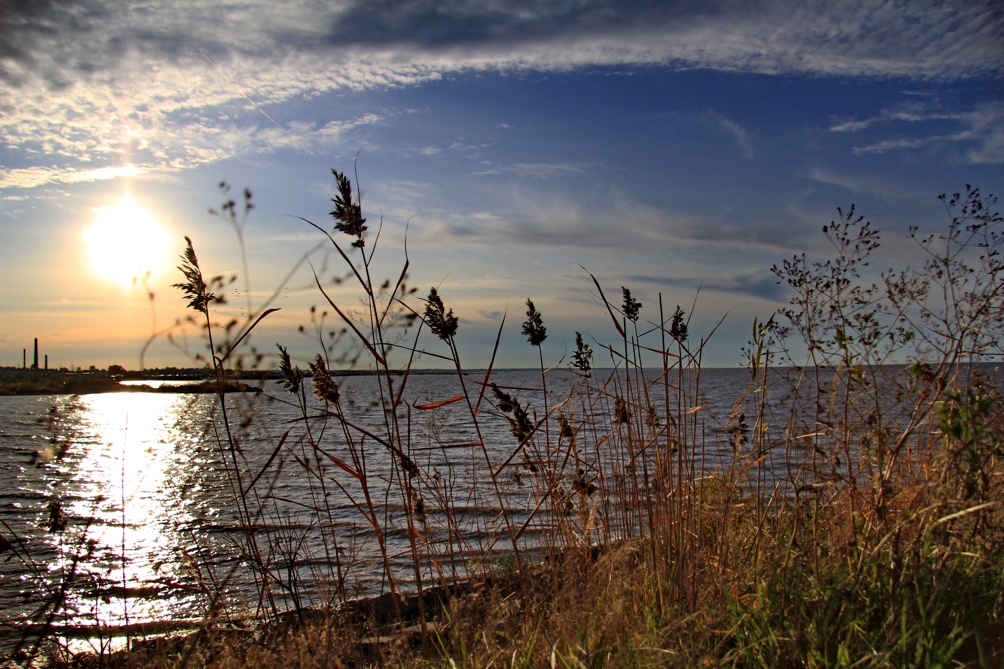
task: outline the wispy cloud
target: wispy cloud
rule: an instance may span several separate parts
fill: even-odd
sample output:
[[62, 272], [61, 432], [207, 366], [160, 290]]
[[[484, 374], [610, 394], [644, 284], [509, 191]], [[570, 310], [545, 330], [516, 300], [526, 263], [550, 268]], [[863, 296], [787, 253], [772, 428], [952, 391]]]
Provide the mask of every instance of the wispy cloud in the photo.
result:
[[487, 210], [464, 213], [447, 212], [425, 209], [412, 233], [420, 244], [428, 238], [437, 244], [473, 248], [553, 248], [567, 252], [572, 249], [588, 252], [601, 251], [615, 257], [620, 252], [634, 255], [638, 249], [669, 248], [689, 260], [699, 257], [720, 258], [724, 254], [741, 252], [746, 259], [757, 253], [774, 256], [805, 248], [806, 236], [816, 236], [817, 227], [792, 226], [791, 220], [763, 223], [739, 220], [712, 206], [697, 214], [684, 213], [646, 204], [618, 191], [605, 191], [602, 198], [594, 200], [569, 193], [534, 192], [530, 187], [498, 194], [499, 201], [486, 201]]
[[[925, 191], [918, 192], [916, 188], [908, 186], [891, 174], [882, 176], [874, 174], [863, 175], [816, 166], [807, 171], [806, 176], [813, 181], [847, 190], [854, 196], [865, 195], [886, 199], [890, 198], [915, 201], [919, 198], [927, 198], [932, 196], [929, 192]], [[832, 214], [831, 210], [826, 212], [812, 212], [808, 217], [801, 219], [807, 224], [816, 217], [822, 219]]]
[[500, 166], [472, 173], [472, 176], [484, 176], [504, 174], [512, 174], [522, 177], [528, 177], [540, 179], [546, 179], [570, 176], [584, 173], [587, 169], [585, 165], [570, 164], [526, 163], [518, 163], [510, 165]]
[[[138, 5], [109, 0], [5, 2], [0, 17], [0, 140], [16, 160], [8, 168], [35, 170], [6, 176], [5, 189], [65, 182], [67, 171], [77, 170], [82, 178], [102, 178], [99, 170], [131, 163], [139, 169], [182, 169], [279, 146], [308, 151], [328, 146], [370, 119], [343, 119], [330, 125], [285, 121], [278, 106], [335, 91], [395, 88], [438, 79], [449, 72], [559, 70], [588, 65], [641, 65], [772, 73], [836, 74], [940, 79], [976, 75], [997, 76], [1004, 72], [1004, 14], [992, 0], [961, 4], [930, 1], [791, 4], [782, 0], [747, 5], [729, 2], [583, 0], [575, 3], [544, 3], [528, 0], [464, 3], [435, 0], [363, 0], [322, 3], [311, 0], [188, 3], [181, 0], [152, 0]], [[982, 132], [983, 144], [969, 153], [972, 161], [997, 162], [999, 139], [989, 128], [978, 130], [973, 119], [972, 132]], [[742, 154], [751, 156], [752, 144], [742, 128], [723, 116], [718, 125], [734, 136]], [[845, 122], [844, 132], [869, 125], [868, 120]]]
[[749, 296], [772, 301], [782, 301], [787, 291], [779, 285], [777, 277], [769, 271], [759, 270], [755, 271], [721, 274], [706, 277], [694, 276], [627, 275], [624, 280], [634, 283], [651, 285], [662, 289], [672, 287], [685, 289], [693, 293], [709, 291]]
[[912, 102], [907, 104], [901, 104], [894, 108], [884, 110], [876, 116], [859, 120], [844, 120], [838, 121], [829, 128], [830, 132], [843, 133], [853, 133], [862, 131], [879, 124], [902, 122], [907, 123], [919, 123], [943, 120], [958, 120], [960, 114], [951, 114], [936, 110], [932, 102]]
[[748, 159], [753, 157], [754, 153], [753, 145], [746, 130], [734, 121], [713, 110], [707, 110], [700, 115], [700, 119], [703, 124], [715, 130], [723, 132], [732, 136], [736, 143], [738, 149], [743, 156]]
[[140, 175], [148, 170], [130, 164], [119, 167], [104, 167], [95, 169], [57, 168], [31, 167], [31, 168], [0, 170], [0, 189], [9, 188], [30, 188], [45, 184], [67, 184], [91, 181], [99, 181]]
[[[831, 127], [831, 132], [857, 132], [873, 127], [887, 127], [894, 130], [898, 124], [907, 123], [914, 126], [928, 124], [932, 127], [938, 127], [939, 131], [918, 132], [915, 127], [910, 137], [895, 137], [855, 147], [853, 151], [855, 155], [876, 154], [944, 145], [964, 145], [963, 160], [967, 162], [996, 164], [1004, 163], [1004, 103], [992, 102], [980, 105], [969, 111], [947, 113], [930, 105], [916, 104], [907, 109], [886, 110], [874, 117], [857, 121], [842, 121]], [[952, 127], [950, 131], [945, 132], [945, 124]]]
[[934, 76], [982, 71], [1000, 71], [1001, 44], [997, 38], [1004, 18], [992, 1], [961, 6], [932, 0], [894, 4], [864, 0], [853, 4], [768, 2], [760, 3], [657, 1], [582, 0], [574, 3], [543, 3], [532, 0], [489, 1], [475, 4], [426, 0], [368, 0], [353, 2], [333, 16], [330, 33], [333, 43], [452, 55], [461, 59], [493, 52], [497, 61], [535, 65], [595, 62], [680, 62], [690, 65], [763, 72], [806, 71], [848, 74], [918, 74]]

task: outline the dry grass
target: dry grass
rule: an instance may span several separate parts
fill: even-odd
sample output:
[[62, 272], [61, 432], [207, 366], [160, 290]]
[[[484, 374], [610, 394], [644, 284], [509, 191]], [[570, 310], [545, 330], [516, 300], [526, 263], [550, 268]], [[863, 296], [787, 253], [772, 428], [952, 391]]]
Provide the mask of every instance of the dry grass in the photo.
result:
[[[608, 301], [598, 280], [592, 280], [620, 338], [598, 346], [616, 362], [614, 370], [592, 370], [592, 351], [578, 336], [573, 365], [580, 378], [569, 397], [548, 396], [545, 319], [529, 299], [523, 333], [540, 354], [540, 404], [532, 406], [494, 382], [492, 369], [460, 395], [421, 408], [465, 407], [472, 444], [442, 443], [437, 464], [416, 458], [412, 410], [402, 399], [425, 327], [440, 341], [426, 345], [465, 378], [457, 348], [458, 322], [435, 289], [416, 303], [405, 263], [396, 281], [374, 285], [362, 211], [345, 176], [338, 173], [337, 228], [352, 238], [348, 251], [325, 233], [357, 282], [366, 313], [349, 315], [316, 285], [346, 332], [312, 362], [314, 399], [294, 362], [281, 350], [287, 389], [301, 410], [300, 433], [284, 436], [264, 469], [253, 470], [229, 430], [220, 442], [245, 526], [283, 519], [281, 501], [273, 492], [281, 462], [302, 467], [321, 501], [309, 510], [317, 527], [334, 528], [328, 493], [334, 489], [354, 503], [377, 545], [384, 594], [367, 608], [350, 598], [358, 580], [375, 568], [340, 560], [337, 532], [328, 533], [330, 606], [277, 609], [276, 594], [302, 592], [288, 561], [302, 558], [277, 534], [245, 533], [242, 549], [255, 574], [266, 624], [251, 631], [209, 622], [198, 635], [135, 646], [131, 654], [65, 658], [70, 665], [186, 667], [191, 666], [611, 667], [626, 666], [1000, 666], [1003, 604], [1004, 546], [1001, 379], [984, 377], [977, 363], [1000, 352], [1004, 284], [997, 255], [1001, 219], [977, 190], [945, 202], [952, 220], [947, 235], [919, 240], [932, 262], [921, 270], [884, 276], [878, 285], [861, 278], [878, 234], [852, 212], [827, 228], [836, 258], [815, 263], [798, 256], [774, 271], [793, 288], [792, 307], [755, 326], [745, 356], [750, 378], [718, 436], [708, 439], [700, 425], [702, 340], [693, 341], [682, 308], [667, 317], [661, 299], [651, 320], [626, 288], [620, 306]], [[326, 370], [337, 362], [371, 369], [382, 397], [382, 425], [362, 425]], [[185, 257], [185, 295], [213, 333], [212, 296], [192, 249]], [[439, 467], [464, 466], [451, 455], [459, 445], [476, 460], [473, 486], [464, 489]], [[504, 459], [487, 447], [487, 417], [506, 419], [512, 436]], [[211, 346], [217, 371], [267, 312], [263, 308], [226, 344]], [[395, 567], [386, 538], [405, 535], [410, 568]], [[796, 365], [788, 343], [801, 338], [810, 365]], [[490, 507], [494, 521], [465, 510]], [[911, 366], [887, 366], [898, 357], [919, 361]], [[517, 479], [524, 494], [508, 494]], [[374, 474], [375, 461], [392, 465]], [[443, 566], [465, 564], [462, 574]]]

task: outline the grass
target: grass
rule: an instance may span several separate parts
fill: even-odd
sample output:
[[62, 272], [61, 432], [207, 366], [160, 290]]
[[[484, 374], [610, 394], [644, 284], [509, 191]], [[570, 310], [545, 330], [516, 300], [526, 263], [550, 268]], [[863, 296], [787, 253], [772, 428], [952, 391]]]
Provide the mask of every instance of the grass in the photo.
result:
[[[254, 576], [264, 626], [251, 630], [226, 623], [225, 574], [213, 575], [208, 616], [198, 634], [134, 643], [130, 653], [76, 656], [55, 652], [57, 663], [120, 666], [670, 667], [999, 666], [1004, 658], [1004, 546], [1001, 379], [979, 363], [999, 359], [1002, 328], [1001, 220], [994, 200], [975, 189], [944, 199], [949, 223], [942, 235], [914, 236], [929, 262], [869, 281], [866, 268], [880, 234], [852, 210], [823, 229], [835, 252], [824, 261], [797, 256], [773, 269], [793, 294], [790, 306], [754, 326], [744, 354], [749, 375], [721, 432], [709, 437], [701, 427], [701, 358], [709, 333], [695, 341], [681, 307], [645, 309], [624, 287], [620, 304], [609, 301], [599, 280], [591, 278], [618, 338], [588, 345], [579, 334], [571, 361], [577, 380], [570, 395], [556, 397], [546, 351], [546, 319], [529, 298], [522, 332], [540, 356], [538, 405], [499, 384], [492, 367], [469, 384], [456, 342], [461, 324], [435, 287], [422, 299], [407, 285], [409, 262], [389, 282], [373, 282], [374, 250], [350, 179], [336, 171], [335, 231], [351, 238], [348, 247], [313, 222], [343, 260], [365, 309], [348, 312], [316, 281], [324, 312], [343, 327], [319, 336], [310, 385], [284, 348], [279, 349], [285, 389], [301, 414], [262, 468], [251, 467], [222, 394], [219, 447], [244, 532], [238, 545]], [[221, 327], [213, 320], [219, 279], [205, 280], [190, 240], [179, 285], [208, 338], [211, 364], [221, 380], [270, 308], [266, 305], [235, 326]], [[333, 494], [348, 499], [376, 544], [381, 597], [361, 602], [352, 596], [376, 569], [349, 559], [330, 501]], [[462, 394], [415, 407], [402, 400], [418, 354], [439, 356], [459, 376]], [[378, 423], [364, 422], [328, 371], [335, 367], [365, 368], [374, 373], [382, 409]], [[416, 413], [462, 409], [464, 434], [444, 434], [419, 458]], [[307, 478], [313, 501], [293, 520], [276, 487], [294, 469]], [[511, 431], [504, 457], [488, 447], [487, 425], [502, 419]], [[302, 526], [319, 529], [325, 560], [304, 553]], [[613, 370], [595, 370], [593, 346], [613, 361]], [[390, 545], [393, 537], [404, 537], [406, 569]], [[286, 532], [257, 532], [263, 522], [286, 528]], [[237, 220], [232, 200], [222, 209]]]

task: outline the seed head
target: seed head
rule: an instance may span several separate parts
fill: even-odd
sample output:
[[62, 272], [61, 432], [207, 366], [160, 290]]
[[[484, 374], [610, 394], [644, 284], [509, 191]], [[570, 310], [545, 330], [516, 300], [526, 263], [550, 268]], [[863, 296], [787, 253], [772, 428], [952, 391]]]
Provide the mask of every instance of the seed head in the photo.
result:
[[559, 429], [559, 435], [563, 438], [573, 443], [578, 429], [573, 425], [560, 409], [558, 413]]
[[287, 349], [277, 343], [276, 345], [280, 352], [280, 371], [283, 377], [282, 384], [283, 388], [294, 395], [299, 393], [302, 381], [302, 374], [298, 368], [292, 366], [290, 358]]
[[320, 400], [330, 404], [338, 404], [340, 397], [339, 388], [334, 382], [328, 369], [324, 358], [319, 354], [317, 354], [314, 362], [308, 363], [312, 375], [313, 395]]
[[66, 529], [68, 522], [67, 518], [62, 508], [61, 500], [57, 498], [53, 498], [48, 501], [46, 505], [46, 510], [47, 516], [42, 522], [42, 527], [50, 532], [61, 532]]
[[406, 454], [402, 452], [400, 455], [400, 461], [402, 469], [411, 477], [416, 477], [420, 475], [420, 470], [417, 464]]
[[332, 200], [335, 206], [330, 214], [335, 220], [335, 229], [357, 239], [351, 243], [353, 247], [361, 248], [366, 244], [363, 236], [367, 229], [366, 221], [361, 214], [361, 205], [357, 202], [353, 202], [352, 186], [348, 177], [342, 172], [331, 169], [338, 189], [338, 194]]
[[218, 297], [208, 290], [208, 286], [203, 277], [191, 239], [185, 236], [186, 248], [182, 257], [182, 264], [177, 267], [184, 274], [185, 282], [171, 285], [172, 287], [180, 289], [189, 301], [187, 306], [208, 316], [209, 306], [212, 302], [220, 301]]
[[679, 343], [683, 343], [688, 338], [688, 328], [684, 316], [684, 312], [680, 306], [677, 306], [672, 319], [669, 333], [671, 337]]
[[625, 316], [629, 321], [636, 323], [639, 318], [639, 313], [642, 305], [639, 301], [634, 300], [629, 289], [622, 287], [623, 301], [622, 309]]
[[589, 376], [591, 368], [592, 351], [590, 346], [584, 343], [580, 333], [576, 331], [576, 349], [572, 355], [572, 365], [581, 371], [587, 376]]
[[454, 316], [452, 308], [447, 312], [435, 287], [431, 287], [428, 295], [424, 318], [425, 322], [440, 339], [447, 341], [456, 335], [458, 327], [458, 319]]
[[617, 397], [615, 401], [615, 424], [627, 424], [631, 418], [631, 414], [628, 403], [621, 397]]
[[542, 322], [541, 314], [536, 309], [532, 301], [528, 298], [526, 303], [527, 305], [527, 319], [523, 324], [522, 332], [527, 338], [529, 343], [533, 346], [539, 347], [547, 338], [546, 329]]
[[533, 431], [533, 425], [525, 409], [512, 397], [493, 383], [491, 386], [493, 394], [497, 401], [497, 408], [505, 414], [512, 414], [506, 417], [510, 424], [510, 429], [513, 435], [521, 442], [525, 440]]

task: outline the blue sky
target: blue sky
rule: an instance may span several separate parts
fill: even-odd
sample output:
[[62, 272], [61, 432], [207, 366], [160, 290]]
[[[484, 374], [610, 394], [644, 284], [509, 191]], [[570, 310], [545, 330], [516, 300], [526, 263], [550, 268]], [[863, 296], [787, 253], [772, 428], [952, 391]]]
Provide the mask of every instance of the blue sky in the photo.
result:
[[[331, 168], [358, 172], [371, 229], [383, 219], [376, 270], [389, 278], [400, 271], [407, 239], [410, 280], [423, 296], [433, 284], [460, 318], [459, 349], [468, 367], [485, 366], [502, 314], [509, 313], [497, 365], [527, 367], [538, 360], [519, 332], [527, 296], [534, 300], [550, 330], [544, 358], [555, 363], [573, 347], [575, 330], [606, 343], [614, 334], [585, 266], [615, 298], [626, 285], [643, 304], [642, 316], [655, 320], [660, 293], [668, 313], [679, 303], [692, 314], [691, 335], [704, 336], [724, 316], [707, 349], [705, 364], [735, 365], [755, 317], [764, 320], [788, 299], [768, 268], [795, 253], [825, 254], [820, 228], [852, 204], [887, 234], [881, 263], [916, 263], [916, 250], [904, 241], [908, 225], [937, 231], [947, 220], [937, 195], [973, 184], [995, 194], [1004, 191], [1004, 10], [995, 2], [616, 2], [612, 0], [441, 2], [428, 0], [243, 2], [0, 0], [0, 365], [18, 365], [36, 335], [52, 366], [121, 364], [136, 368], [145, 339], [185, 316], [174, 267], [189, 234], [207, 274], [244, 272], [233, 229], [206, 210], [220, 204], [219, 181], [252, 189], [256, 206], [245, 227], [252, 311], [274, 294], [282, 311], [269, 317], [255, 340], [265, 350], [278, 340], [303, 359], [319, 346], [298, 330], [321, 299], [308, 268], [286, 275], [321, 238], [299, 216], [330, 228]], [[147, 349], [146, 365], [187, 364], [183, 347], [199, 349], [198, 330], [180, 328]], [[90, 251], [83, 232], [110, 211], [131, 211], [119, 232]], [[153, 253], [146, 289], [110, 270], [118, 258]], [[221, 318], [246, 316], [248, 295], [241, 277]], [[359, 299], [347, 286], [332, 286], [330, 295], [348, 309]], [[310, 259], [330, 279], [335, 260], [318, 251]], [[114, 208], [127, 192], [138, 209]], [[141, 209], [155, 217], [154, 228], [141, 227]]]

